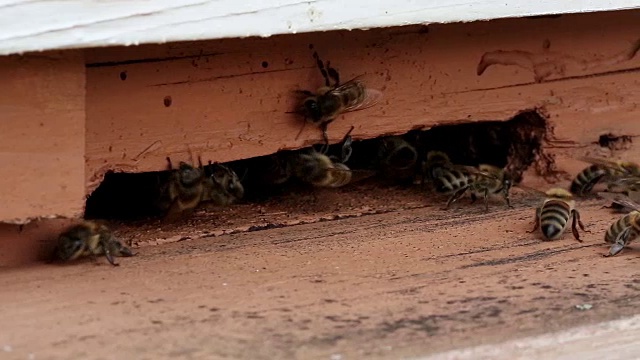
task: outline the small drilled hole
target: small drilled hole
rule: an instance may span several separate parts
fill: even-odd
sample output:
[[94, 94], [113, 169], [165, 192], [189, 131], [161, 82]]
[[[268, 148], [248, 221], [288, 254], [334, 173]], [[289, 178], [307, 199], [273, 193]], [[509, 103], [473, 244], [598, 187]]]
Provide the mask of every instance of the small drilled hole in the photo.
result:
[[123, 81], [127, 79], [127, 72], [125, 71], [120, 72], [120, 76], [119, 74], [121, 80]]
[[269, 65], [267, 61], [263, 61], [261, 64], [261, 65], [263, 68], [267, 68]]
[[164, 106], [166, 107], [170, 107], [172, 104], [172, 100], [171, 96], [165, 96], [164, 101]]

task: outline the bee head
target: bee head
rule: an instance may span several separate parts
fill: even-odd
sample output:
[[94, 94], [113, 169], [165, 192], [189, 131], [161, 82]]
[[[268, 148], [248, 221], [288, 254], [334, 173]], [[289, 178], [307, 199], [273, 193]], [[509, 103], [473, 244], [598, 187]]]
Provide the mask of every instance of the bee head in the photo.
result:
[[180, 181], [183, 185], [187, 186], [191, 186], [195, 184], [202, 179], [202, 172], [201, 170], [181, 161], [178, 169]]
[[305, 114], [309, 117], [314, 121], [316, 122], [321, 120], [322, 116], [322, 112], [318, 103], [317, 99], [312, 97], [304, 101], [304, 105], [303, 106]]
[[218, 163], [213, 163], [213, 171], [211, 177], [213, 181], [219, 185], [229, 193], [237, 199], [241, 199], [244, 195], [244, 188], [239, 178], [235, 172], [229, 168], [223, 165]]
[[123, 245], [120, 241], [114, 239], [110, 242], [109, 243], [109, 249], [112, 255], [116, 256], [125, 257], [129, 257], [134, 256], [133, 252], [127, 247]]
[[56, 257], [64, 261], [71, 260], [75, 258], [81, 254], [85, 247], [85, 241], [81, 237], [68, 234], [63, 234], [58, 238], [58, 243], [56, 249]]

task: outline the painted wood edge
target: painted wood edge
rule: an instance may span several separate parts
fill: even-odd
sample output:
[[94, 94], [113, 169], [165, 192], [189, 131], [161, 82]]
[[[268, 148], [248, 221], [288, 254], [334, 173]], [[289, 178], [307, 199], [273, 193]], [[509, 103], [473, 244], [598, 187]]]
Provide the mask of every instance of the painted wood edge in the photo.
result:
[[528, 358], [561, 359], [637, 359], [640, 348], [640, 344], [637, 340], [640, 335], [640, 314], [632, 317], [571, 328], [567, 330], [493, 344], [453, 350], [429, 356], [412, 358], [412, 360], [471, 359], [524, 359]]
[[[47, 50], [145, 44], [256, 36], [267, 37], [274, 35], [336, 30], [348, 30], [418, 24], [464, 22], [504, 18], [619, 10], [640, 8], [640, 0], [579, 1], [479, 0], [450, 0], [434, 2], [375, 0], [353, 0], [346, 2], [339, 0], [275, 0], [268, 2], [241, 2], [229, 0], [191, 0], [178, 2], [165, 0], [113, 2], [99, 1], [74, 1], [58, 2], [23, 0], [0, 0], [0, 55], [5, 55]], [[25, 26], [25, 18], [29, 18], [29, 26]]]

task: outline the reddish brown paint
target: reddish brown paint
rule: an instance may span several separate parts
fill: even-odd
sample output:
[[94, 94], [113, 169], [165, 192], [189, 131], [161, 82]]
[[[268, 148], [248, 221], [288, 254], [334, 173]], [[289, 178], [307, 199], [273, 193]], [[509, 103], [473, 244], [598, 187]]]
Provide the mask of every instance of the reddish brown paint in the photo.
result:
[[84, 204], [84, 191], [85, 103], [84, 94], [85, 80], [83, 58], [79, 52], [49, 53], [44, 55], [0, 57], [0, 75], [4, 90], [0, 100], [0, 222], [21, 222], [30, 218], [56, 216], [76, 217], [81, 214]]

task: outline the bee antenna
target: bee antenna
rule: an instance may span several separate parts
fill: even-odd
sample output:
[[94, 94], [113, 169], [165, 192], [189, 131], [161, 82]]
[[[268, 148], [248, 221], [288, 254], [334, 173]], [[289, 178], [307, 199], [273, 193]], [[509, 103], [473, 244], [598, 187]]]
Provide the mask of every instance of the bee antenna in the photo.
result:
[[298, 140], [299, 136], [301, 135], [303, 131], [306, 126], [306, 118], [295, 139], [296, 140]]

